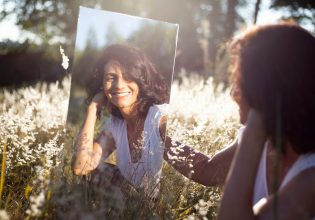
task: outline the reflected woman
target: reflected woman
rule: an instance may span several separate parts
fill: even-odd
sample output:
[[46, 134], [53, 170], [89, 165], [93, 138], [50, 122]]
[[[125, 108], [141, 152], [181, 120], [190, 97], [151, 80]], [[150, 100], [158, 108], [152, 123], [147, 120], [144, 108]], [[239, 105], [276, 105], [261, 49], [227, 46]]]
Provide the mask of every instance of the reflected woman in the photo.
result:
[[[85, 175], [96, 169], [115, 149], [116, 152], [117, 165], [122, 176], [135, 187], [144, 189], [147, 195], [155, 196], [159, 189], [159, 181], [161, 173], [164, 149], [164, 142], [166, 122], [166, 103], [168, 100], [167, 89], [164, 81], [152, 63], [143, 52], [136, 48], [130, 46], [115, 44], [107, 47], [103, 53], [97, 65], [95, 75], [88, 85], [89, 101], [86, 117], [77, 142], [76, 151], [73, 160], [73, 170], [76, 175]], [[104, 108], [111, 114], [106, 123], [101, 127], [100, 134], [94, 141], [94, 131], [97, 118]]]

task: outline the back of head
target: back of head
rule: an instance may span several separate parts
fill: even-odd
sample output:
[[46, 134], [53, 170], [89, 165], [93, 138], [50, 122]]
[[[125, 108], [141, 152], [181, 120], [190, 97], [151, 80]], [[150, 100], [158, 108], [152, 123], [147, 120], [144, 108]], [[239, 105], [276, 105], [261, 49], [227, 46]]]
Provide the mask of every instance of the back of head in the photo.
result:
[[243, 98], [249, 106], [261, 112], [264, 118], [267, 133], [271, 140], [275, 142], [277, 122], [280, 126], [281, 134], [281, 139], [283, 143], [290, 143], [293, 147], [294, 151], [299, 154], [310, 152], [315, 150], [315, 46], [315, 40], [314, 36], [302, 28], [296, 25], [287, 23], [271, 25], [254, 27], [233, 42], [232, 47], [234, 54], [235, 68], [234, 77], [236, 85], [240, 90]]

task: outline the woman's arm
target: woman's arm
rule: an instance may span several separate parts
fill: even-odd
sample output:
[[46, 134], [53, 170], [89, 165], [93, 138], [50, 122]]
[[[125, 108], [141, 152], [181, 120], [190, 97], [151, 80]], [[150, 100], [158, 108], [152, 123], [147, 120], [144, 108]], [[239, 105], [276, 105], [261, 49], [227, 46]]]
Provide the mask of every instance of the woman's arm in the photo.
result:
[[165, 146], [164, 159], [171, 165], [179, 172], [190, 179], [206, 186], [222, 186], [224, 183], [231, 163], [237, 144], [237, 140], [232, 144], [224, 149], [217, 153], [211, 158], [199, 152], [188, 146], [181, 146], [180, 142], [172, 143], [172, 139], [166, 136]]
[[240, 143], [232, 163], [231, 171], [229, 174], [219, 212], [219, 219], [242, 219], [246, 220], [253, 219], [261, 219], [265, 220], [272, 219], [284, 220], [297, 219], [310, 219], [315, 216], [315, 168], [310, 168], [303, 171], [295, 177], [283, 188], [278, 191], [277, 195], [272, 195], [265, 199], [263, 199], [253, 206], [252, 202], [256, 175], [262, 151], [266, 138], [261, 117], [257, 112], [251, 110], [248, 119], [246, 127], [241, 138]]
[[305, 220], [313, 219], [315, 216], [315, 168], [310, 168], [303, 171], [295, 177], [282, 189], [281, 189], [276, 198], [274, 195], [270, 196], [263, 202], [259, 205], [254, 205], [254, 214], [257, 219], [275, 219], [284, 220], [307, 219]]
[[[199, 152], [188, 146], [184, 146], [178, 142], [173, 142], [170, 137], [167, 136], [165, 139], [164, 159], [179, 172], [190, 179], [201, 184], [208, 186], [221, 186], [224, 184], [231, 162], [237, 145], [237, 141], [235, 141], [229, 146], [217, 153], [211, 158]], [[164, 137], [166, 124], [166, 119], [162, 119], [160, 122], [160, 133], [162, 138]]]
[[102, 107], [103, 94], [98, 93], [93, 99], [87, 110], [87, 114], [82, 128], [77, 139], [76, 144], [76, 151], [73, 157], [72, 162], [72, 168], [75, 175], [86, 175], [97, 167], [102, 157], [107, 157], [114, 149], [114, 142], [111, 137], [107, 137], [102, 132], [94, 143], [94, 131], [97, 115], [98, 109]]
[[248, 116], [247, 125], [244, 130], [235, 154], [225, 187], [220, 209], [219, 212], [219, 219], [255, 219], [252, 207], [252, 201], [256, 174], [263, 147], [266, 139], [261, 117], [257, 112], [251, 110]]

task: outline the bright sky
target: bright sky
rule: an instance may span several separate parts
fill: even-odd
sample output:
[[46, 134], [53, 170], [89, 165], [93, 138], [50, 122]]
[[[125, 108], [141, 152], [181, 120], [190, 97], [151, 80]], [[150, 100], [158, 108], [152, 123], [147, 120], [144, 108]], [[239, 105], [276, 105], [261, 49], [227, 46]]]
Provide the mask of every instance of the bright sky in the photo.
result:
[[[260, 10], [258, 14], [257, 23], [258, 24], [274, 23], [275, 22], [281, 18], [281, 16], [285, 14], [285, 12], [283, 11], [278, 11], [271, 9], [269, 9], [271, 2], [270, 0], [262, 0], [260, 6]], [[247, 7], [243, 8], [242, 9], [238, 11], [245, 19], [247, 23], [252, 23], [253, 21], [254, 8], [255, 6], [256, 0], [249, 0], [252, 2], [250, 3], [249, 3]]]
[[80, 10], [77, 29], [76, 42], [76, 47], [83, 49], [87, 40], [88, 34], [89, 31], [94, 30], [95, 34], [96, 41], [98, 45], [105, 45], [105, 37], [107, 33], [107, 28], [109, 25], [113, 25], [115, 29], [122, 37], [127, 38], [130, 34], [130, 33], [138, 28], [142, 20], [143, 19], [133, 16], [125, 15], [123, 14], [94, 9], [84, 7], [80, 7]]
[[108, 27], [110, 26], [114, 27], [115, 31], [122, 37], [126, 39], [132, 32], [138, 29], [143, 22], [157, 23], [156, 21], [149, 19], [133, 16], [112, 12], [102, 10], [86, 8], [87, 7], [80, 7], [80, 10], [77, 29], [76, 42], [76, 47], [83, 49], [87, 40], [89, 36], [88, 32], [92, 30], [95, 32], [95, 36], [96, 40], [98, 46], [104, 46], [106, 43], [106, 36]]
[[[102, 23], [106, 26], [111, 22], [116, 23], [120, 24], [115, 26], [118, 32], [125, 37], [138, 27], [142, 19], [134, 16], [122, 16], [122, 14], [108, 12], [107, 16], [99, 9], [100, 17], [105, 16], [106, 18], [113, 17], [110, 19], [102, 19]], [[0, 23], [0, 41], [7, 39], [15, 41], [23, 41], [24, 39], [29, 37], [32, 38], [32, 34], [22, 34], [18, 27], [14, 24], [16, 19], [12, 16]], [[282, 15], [286, 14], [286, 11], [277, 11], [269, 9], [269, 7], [271, 0], [262, 0], [258, 17], [257, 22], [258, 24], [273, 23], [277, 21]], [[246, 20], [251, 22], [253, 15], [255, 0], [250, 0], [253, 2], [246, 7], [238, 11], [240, 12]], [[87, 30], [83, 28], [78, 30], [78, 34], [82, 40], [78, 41], [77, 43], [79, 47], [82, 47], [85, 40], [84, 36], [80, 36]], [[99, 21], [97, 16], [90, 16], [89, 19], [82, 19], [79, 21], [87, 24], [90, 22], [96, 24], [101, 22], [95, 22], [95, 18]], [[85, 10], [84, 15], [87, 15], [92, 11], [97, 14], [96, 10]], [[101, 33], [95, 33], [99, 36], [105, 36], [105, 32], [103, 28]], [[100, 38], [96, 41], [101, 44], [104, 44], [104, 39]], [[310, 27], [304, 26], [305, 28], [310, 29]], [[130, 17], [134, 17], [134, 19], [130, 19]], [[86, 27], [88, 25], [82, 25]]]
[[0, 41], [7, 39], [10, 39], [15, 41], [19, 39], [20, 32], [18, 27], [13, 23], [15, 23], [15, 19], [11, 17], [4, 21], [0, 22], [0, 28], [1, 32], [0, 37]]

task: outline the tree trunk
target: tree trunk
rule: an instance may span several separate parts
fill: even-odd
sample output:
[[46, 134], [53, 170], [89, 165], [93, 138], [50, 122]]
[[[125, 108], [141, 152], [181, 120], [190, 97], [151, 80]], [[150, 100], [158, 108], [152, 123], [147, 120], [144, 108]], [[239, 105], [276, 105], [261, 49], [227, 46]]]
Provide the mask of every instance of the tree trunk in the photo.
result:
[[228, 1], [227, 2], [227, 11], [225, 25], [226, 25], [226, 29], [224, 38], [228, 39], [229, 38], [232, 36], [235, 30], [236, 24], [236, 7], [238, 3], [238, 0], [230, 0]]
[[257, 0], [255, 6], [255, 8], [253, 20], [253, 24], [256, 24], [258, 15], [260, 8], [260, 6], [261, 0]]

